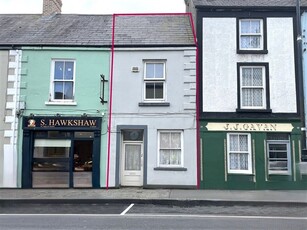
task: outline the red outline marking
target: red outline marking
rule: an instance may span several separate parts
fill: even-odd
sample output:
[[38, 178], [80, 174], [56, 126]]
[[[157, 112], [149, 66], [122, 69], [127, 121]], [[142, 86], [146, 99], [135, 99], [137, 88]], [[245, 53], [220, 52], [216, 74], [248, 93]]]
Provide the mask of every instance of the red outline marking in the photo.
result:
[[110, 153], [111, 137], [112, 115], [113, 89], [113, 83], [114, 65], [114, 55], [115, 37], [115, 14], [113, 15], [112, 30], [112, 37], [111, 56], [111, 61], [110, 80], [110, 92], [109, 113], [108, 132], [108, 147], [107, 166], [107, 170], [106, 187], [107, 191], [109, 187], [109, 183], [110, 159]]
[[194, 25], [193, 18], [191, 13], [189, 13], [190, 19], [191, 24], [193, 32], [195, 47], [196, 45], [196, 139], [197, 163], [196, 161], [197, 167], [197, 189], [200, 189], [200, 174], [201, 176], [200, 168], [201, 170], [200, 164], [203, 162], [200, 162], [201, 157], [200, 156], [201, 153], [200, 148], [200, 124], [199, 120], [200, 114], [200, 103], [199, 84], [200, 80], [199, 79], [199, 73], [198, 75], [199, 67], [199, 53], [197, 40], [196, 33]]
[[191, 13], [142, 13], [138, 14], [113, 14], [112, 31], [111, 59], [110, 82], [110, 89], [109, 110], [108, 133], [108, 145], [107, 162], [106, 189], [108, 190], [109, 186], [110, 164], [110, 156], [111, 134], [112, 119], [113, 87], [114, 63], [115, 36], [115, 20], [117, 16], [189, 16], [193, 35], [196, 48], [196, 131], [196, 135], [197, 141], [196, 139], [197, 157], [197, 188], [200, 189], [200, 145], [199, 122], [199, 86], [198, 63], [199, 65], [198, 56], [198, 48], [196, 36], [193, 19]]

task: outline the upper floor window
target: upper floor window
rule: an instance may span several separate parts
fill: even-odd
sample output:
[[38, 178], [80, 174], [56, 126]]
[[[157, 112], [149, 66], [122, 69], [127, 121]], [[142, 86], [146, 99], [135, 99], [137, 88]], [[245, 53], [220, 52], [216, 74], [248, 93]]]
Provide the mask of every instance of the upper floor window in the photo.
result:
[[144, 81], [144, 98], [145, 100], [154, 101], [164, 101], [165, 99], [165, 62], [155, 61], [147, 61], [149, 62], [145, 62]]
[[53, 101], [73, 101], [74, 99], [74, 93], [75, 71], [75, 61], [73, 60], [53, 60], [52, 62], [51, 77], [51, 93], [50, 93], [52, 102]]
[[261, 53], [267, 53], [266, 49], [265, 30], [265, 20], [263, 19], [239, 19], [238, 24], [238, 48], [239, 52], [248, 53], [256, 52], [256, 53], [260, 52]]
[[248, 109], [257, 110], [269, 110], [269, 96], [268, 69], [268, 63], [238, 63], [239, 79], [239, 96], [238, 94], [239, 100], [239, 109], [244, 109], [244, 110]]

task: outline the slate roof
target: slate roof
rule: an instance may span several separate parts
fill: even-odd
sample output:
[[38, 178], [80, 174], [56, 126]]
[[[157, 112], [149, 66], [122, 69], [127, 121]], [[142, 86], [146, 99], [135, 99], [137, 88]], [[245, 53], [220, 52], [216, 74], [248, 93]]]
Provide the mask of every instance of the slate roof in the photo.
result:
[[[83, 15], [59, 14], [47, 17], [39, 15], [0, 15], [0, 46], [23, 45], [84, 46], [94, 46], [109, 47], [112, 43], [112, 15]], [[135, 16], [132, 15], [128, 16], [116, 16], [115, 45], [122, 46], [149, 46], [194, 45], [192, 29], [188, 15], [171, 15], [167, 16], [157, 15], [153, 16], [141, 15]]]
[[[296, 0], [192, 0], [194, 5], [197, 7], [295, 7], [296, 5]], [[307, 0], [301, 0], [301, 6], [303, 7], [307, 7]]]
[[116, 16], [115, 37], [115, 44], [119, 45], [140, 44], [138, 45], [147, 44], [161, 44], [178, 45], [187, 44], [194, 45], [194, 40], [189, 16], [185, 15], [173, 15], [153, 16], [147, 15], [145, 16]]

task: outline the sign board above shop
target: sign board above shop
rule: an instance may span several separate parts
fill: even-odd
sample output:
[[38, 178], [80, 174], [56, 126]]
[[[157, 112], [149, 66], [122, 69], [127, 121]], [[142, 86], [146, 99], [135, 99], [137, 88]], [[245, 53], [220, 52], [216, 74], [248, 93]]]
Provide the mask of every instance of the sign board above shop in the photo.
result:
[[206, 127], [208, 131], [241, 131], [260, 132], [292, 132], [293, 128], [294, 128], [291, 123], [208, 123]]
[[32, 130], [30, 129], [38, 130], [57, 129], [61, 128], [66, 129], [100, 129], [101, 125], [101, 118], [93, 117], [25, 117], [24, 120], [24, 124], [23, 128], [25, 129]]

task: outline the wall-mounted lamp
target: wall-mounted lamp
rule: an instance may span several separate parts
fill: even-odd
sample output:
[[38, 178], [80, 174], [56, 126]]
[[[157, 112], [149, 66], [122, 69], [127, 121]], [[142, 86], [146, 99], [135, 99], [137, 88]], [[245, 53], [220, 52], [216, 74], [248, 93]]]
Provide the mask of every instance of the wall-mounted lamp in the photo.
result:
[[100, 86], [100, 100], [101, 104], [107, 103], [107, 102], [104, 97], [105, 93], [105, 83], [109, 81], [107, 80], [106, 80], [104, 75], [102, 74], [99, 76], [101, 77], [100, 81], [101, 79]]
[[87, 116], [86, 112], [85, 114], [84, 112], [81, 116], [81, 117], [86, 118]]

